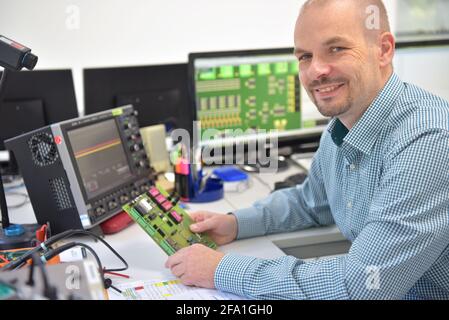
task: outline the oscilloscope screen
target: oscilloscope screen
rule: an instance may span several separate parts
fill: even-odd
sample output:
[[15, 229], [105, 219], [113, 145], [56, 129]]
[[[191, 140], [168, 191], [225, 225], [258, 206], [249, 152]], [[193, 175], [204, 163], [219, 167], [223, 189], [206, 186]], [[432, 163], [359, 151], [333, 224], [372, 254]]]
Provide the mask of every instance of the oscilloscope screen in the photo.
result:
[[73, 152], [73, 158], [75, 159], [79, 174], [82, 180], [86, 195], [89, 200], [99, 195], [103, 194], [127, 181], [132, 175], [116, 123], [114, 119], [110, 119], [102, 122], [71, 130], [67, 133]]

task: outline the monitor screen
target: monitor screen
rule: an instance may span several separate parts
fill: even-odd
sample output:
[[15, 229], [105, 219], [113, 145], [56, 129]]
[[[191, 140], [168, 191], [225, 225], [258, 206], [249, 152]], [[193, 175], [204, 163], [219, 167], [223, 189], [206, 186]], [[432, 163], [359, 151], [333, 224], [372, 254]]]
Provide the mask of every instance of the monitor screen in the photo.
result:
[[[35, 129], [54, 123], [78, 117], [78, 113], [75, 95], [74, 85], [71, 70], [40, 70], [36, 71], [23, 71], [10, 73], [5, 87], [4, 98], [0, 103], [0, 154], [4, 150], [3, 141]], [[4, 157], [5, 163], [0, 157], [0, 173], [15, 175], [19, 174], [14, 158]]]
[[11, 72], [8, 78], [3, 100], [5, 103], [28, 100], [42, 100], [46, 125], [78, 117], [79, 115], [77, 107], [72, 71], [63, 69], [64, 70], [45, 70], [29, 71]]
[[18, 101], [13, 101], [0, 103], [0, 174], [5, 175], [16, 175], [18, 172], [18, 166], [13, 156], [9, 151], [5, 150], [4, 141], [19, 135], [42, 127], [46, 124], [42, 100], [22, 100]]
[[72, 156], [75, 160], [79, 175], [83, 183], [85, 194], [88, 200], [105, 193], [124, 183], [130, 179], [132, 175], [119, 133], [117, 125], [114, 119], [104, 121], [74, 129], [67, 132], [71, 148], [73, 153]]
[[183, 128], [191, 132], [193, 114], [190, 103], [187, 88], [187, 63], [179, 64], [102, 68], [87, 69], [83, 70], [84, 81], [85, 113], [90, 114], [131, 103], [138, 112], [138, 118], [141, 128], [164, 123], [168, 131], [177, 128]]
[[42, 100], [21, 100], [15, 101], [4, 102], [0, 104], [0, 150], [4, 150], [4, 141], [19, 135], [42, 127], [46, 125], [43, 103]]
[[190, 54], [189, 59], [191, 87], [195, 104], [196, 118], [201, 124], [201, 141], [214, 140], [218, 138], [226, 138], [229, 134], [234, 135], [250, 136], [261, 132], [266, 133], [274, 132], [279, 137], [295, 136], [314, 131], [321, 132], [328, 120], [315, 111], [303, 110], [303, 99], [298, 74], [299, 74], [298, 63], [291, 47], [286, 49], [258, 50], [234, 52], [215, 52]]

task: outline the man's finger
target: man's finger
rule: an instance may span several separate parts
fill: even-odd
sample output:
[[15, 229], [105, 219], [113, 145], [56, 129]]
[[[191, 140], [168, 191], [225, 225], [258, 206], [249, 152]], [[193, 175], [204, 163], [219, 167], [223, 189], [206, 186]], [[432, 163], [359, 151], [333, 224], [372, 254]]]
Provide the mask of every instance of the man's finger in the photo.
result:
[[189, 213], [189, 215], [192, 219], [195, 222], [199, 222], [205, 220], [205, 218], [206, 218], [204, 213], [200, 211], [196, 211], [198, 212], [193, 212]]
[[183, 260], [183, 250], [181, 249], [173, 255], [168, 258], [165, 264], [166, 269], [167, 268], [171, 268], [176, 265], [182, 262]]
[[192, 224], [190, 227], [191, 231], [196, 232], [204, 232], [212, 229], [216, 226], [215, 225], [214, 219], [206, 219], [206, 220]]
[[194, 284], [194, 283], [189, 277], [184, 274], [180, 278], [182, 284], [188, 286], [193, 286]]
[[171, 270], [172, 274], [179, 278], [183, 277], [182, 276], [185, 272], [185, 264], [180, 263], [171, 268]]

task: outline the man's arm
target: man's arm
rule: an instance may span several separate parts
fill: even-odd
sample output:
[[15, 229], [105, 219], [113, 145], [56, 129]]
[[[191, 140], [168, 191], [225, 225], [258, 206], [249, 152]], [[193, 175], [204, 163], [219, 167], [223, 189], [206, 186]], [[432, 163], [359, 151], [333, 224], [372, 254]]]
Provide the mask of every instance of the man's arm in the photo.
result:
[[306, 263], [293, 257], [286, 257], [270, 260], [238, 256], [229, 254], [224, 256], [217, 267], [214, 278], [215, 286], [219, 289], [254, 298], [265, 299], [402, 299], [430, 267], [443, 255], [449, 255], [449, 170], [449, 132], [441, 129], [416, 135], [405, 143], [398, 143], [395, 152], [391, 154], [387, 162], [379, 190], [366, 214], [366, 222], [364, 228], [355, 240], [348, 254], [337, 258]]
[[264, 200], [258, 201], [250, 208], [238, 210], [234, 213], [238, 222], [238, 239], [280, 232], [286, 232], [304, 229], [311, 227], [335, 224], [329, 207], [320, 166], [320, 151], [318, 150], [311, 167], [308, 177], [302, 185], [295, 187], [277, 191], [272, 194]]

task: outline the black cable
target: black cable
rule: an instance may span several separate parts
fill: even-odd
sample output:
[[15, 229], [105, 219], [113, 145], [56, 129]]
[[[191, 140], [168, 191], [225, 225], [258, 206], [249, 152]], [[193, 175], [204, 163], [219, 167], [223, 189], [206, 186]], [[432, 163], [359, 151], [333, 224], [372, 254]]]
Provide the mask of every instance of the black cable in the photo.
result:
[[70, 242], [54, 249], [49, 250], [49, 251], [42, 256], [46, 259], [44, 260], [49, 260], [57, 255], [74, 247], [78, 246], [86, 248], [94, 257], [98, 265], [101, 278], [103, 283], [105, 282], [104, 277], [104, 273], [101, 261], [97, 254], [92, 247], [83, 243], [77, 242]]
[[82, 243], [76, 242], [71, 242], [73, 243], [69, 243], [57, 248], [50, 251], [45, 254], [45, 259], [50, 259], [59, 254], [71, 248], [76, 246], [80, 246], [86, 248], [94, 257], [98, 265], [101, 278], [103, 284], [106, 290], [107, 289], [111, 288], [113, 289], [120, 293], [123, 293], [119, 289], [112, 285], [112, 280], [104, 277], [104, 273], [105, 273], [107, 269], [103, 269], [103, 267], [100, 259], [94, 249], [87, 245]]
[[[0, 208], [2, 219], [2, 228], [4, 229], [9, 227], [10, 225], [9, 217], [8, 213], [8, 209], [5, 195], [2, 178], [0, 173]], [[10, 69], [4, 68], [2, 75], [0, 79], [0, 102], [2, 102], [5, 92], [6, 81], [9, 76]]]
[[48, 290], [49, 285], [48, 280], [47, 274], [44, 269], [42, 261], [41, 261], [39, 256], [38, 256], [36, 252], [32, 257], [32, 265], [36, 266], [37, 265], [41, 268], [44, 290]]
[[108, 272], [123, 271], [128, 269], [128, 264], [124, 258], [110, 245], [105, 240], [93, 233], [89, 231], [83, 230], [72, 230], [75, 232], [72, 234], [82, 234], [87, 235], [98, 240], [104, 244], [118, 259], [122, 261], [125, 266], [125, 267], [122, 268], [106, 269], [103, 271]]
[[20, 189], [24, 187], [25, 187], [25, 186], [24, 182], [20, 182], [20, 184], [14, 185], [10, 185], [12, 186], [8, 185], [14, 183], [12, 182], [11, 182], [7, 184], [4, 183], [4, 189], [6, 193], [7, 193], [12, 190], [16, 189]]
[[85, 248], [89, 251], [90, 251], [97, 261], [98, 267], [99, 267], [99, 271], [104, 288], [107, 289], [111, 288], [117, 291], [121, 294], [122, 293], [119, 289], [112, 285], [112, 280], [108, 278], [105, 278], [105, 272], [109, 271], [107, 270], [109, 269], [103, 269], [101, 262], [101, 261], [95, 251], [89, 246], [82, 243], [78, 243], [78, 245]]
[[57, 298], [57, 294], [56, 289], [49, 284], [48, 277], [47, 273], [44, 267], [42, 262], [39, 257], [37, 253], [33, 253], [32, 258], [32, 262], [30, 266], [30, 269], [28, 281], [27, 280], [26, 285], [33, 287], [34, 287], [35, 283], [34, 278], [34, 271], [37, 264], [40, 270], [42, 278], [43, 284], [43, 296], [48, 298], [51, 300], [56, 300]]
[[50, 238], [42, 244], [32, 249], [24, 254], [19, 258], [9, 263], [2, 268], [0, 270], [3, 271], [11, 270], [16, 269], [24, 264], [29, 259], [30, 259], [32, 255], [36, 252], [38, 252], [43, 249], [41, 246], [47, 247], [71, 234], [74, 230], [67, 230]]
[[42, 278], [43, 284], [43, 296], [46, 297], [51, 300], [57, 300], [57, 289], [49, 284], [47, 272], [45, 268], [43, 263], [37, 253], [32, 254], [32, 263], [31, 267], [37, 265], [40, 270]]
[[10, 191], [6, 191], [5, 194], [9, 196], [18, 196], [23, 197], [22, 203], [21, 201], [20, 203], [13, 205], [8, 205], [8, 208], [11, 209], [15, 209], [20, 208], [29, 203], [29, 198], [27, 194], [19, 192]]
[[35, 248], [29, 251], [16, 260], [11, 262], [2, 268], [1, 270], [8, 270], [15, 269], [20, 267], [31, 257], [34, 252], [38, 252], [44, 247], [49, 248], [53, 244], [59, 241], [75, 235], [87, 235], [102, 242], [110, 251], [112, 251], [117, 258], [122, 261], [125, 266], [122, 268], [106, 269], [103, 271], [108, 272], [123, 271], [128, 269], [128, 264], [124, 258], [111, 246], [104, 240], [98, 236], [93, 233], [89, 231], [78, 229], [73, 230], [68, 230], [54, 236], [50, 238], [42, 244]]
[[26, 285], [30, 286], [34, 286], [34, 274], [35, 264], [33, 259], [33, 263], [30, 266], [30, 268], [28, 280], [26, 283]]
[[122, 291], [116, 287], [112, 284], [112, 280], [109, 278], [105, 278], [105, 287], [106, 289], [111, 288], [118, 292], [118, 293], [122, 294]]

